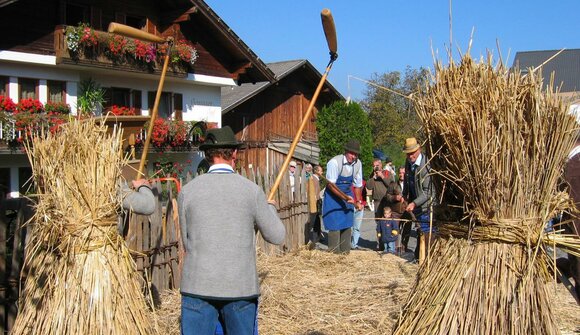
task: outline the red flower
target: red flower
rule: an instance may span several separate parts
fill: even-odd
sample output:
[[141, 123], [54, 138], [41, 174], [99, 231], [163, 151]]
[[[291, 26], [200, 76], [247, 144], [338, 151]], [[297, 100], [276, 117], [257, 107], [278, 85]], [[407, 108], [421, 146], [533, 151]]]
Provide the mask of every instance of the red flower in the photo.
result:
[[117, 116], [123, 116], [136, 115], [135, 109], [123, 106], [121, 106], [113, 105], [111, 108], [111, 113]]
[[0, 111], [11, 112], [11, 113], [15, 111], [16, 107], [16, 106], [10, 97], [2, 96], [0, 94]]

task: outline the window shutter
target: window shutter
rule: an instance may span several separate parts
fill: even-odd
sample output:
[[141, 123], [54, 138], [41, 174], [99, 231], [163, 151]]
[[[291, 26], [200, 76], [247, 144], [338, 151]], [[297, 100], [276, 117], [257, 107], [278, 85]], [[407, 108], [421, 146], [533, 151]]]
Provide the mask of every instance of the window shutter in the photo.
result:
[[103, 110], [105, 110], [110, 107], [112, 106], [112, 92], [110, 88], [103, 88], [104, 92], [103, 98], [104, 96]]
[[102, 14], [101, 9], [91, 5], [90, 10], [90, 15], [91, 25], [94, 29], [99, 30], [103, 30], [102, 27]]
[[182, 121], [183, 119], [183, 95], [178, 93], [173, 94], [174, 103], [173, 101], [174, 107], [174, 116], [176, 120]]
[[126, 24], [126, 17], [124, 13], [117, 12], [116, 14], [115, 12], [115, 22], [123, 24]]
[[133, 103], [131, 107], [135, 108], [136, 109], [140, 112], [141, 107], [142, 109], [141, 96], [141, 91], [139, 90], [132, 90], [131, 93], [132, 97], [132, 101]]

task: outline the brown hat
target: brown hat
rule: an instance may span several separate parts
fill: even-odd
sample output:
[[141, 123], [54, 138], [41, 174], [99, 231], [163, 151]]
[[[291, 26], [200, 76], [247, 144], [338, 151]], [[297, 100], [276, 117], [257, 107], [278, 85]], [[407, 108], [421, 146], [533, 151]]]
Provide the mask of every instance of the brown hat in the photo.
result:
[[237, 140], [233, 131], [229, 126], [225, 126], [225, 127], [213, 129], [208, 130], [204, 143], [200, 145], [199, 149], [202, 150], [212, 149], [219, 148], [227, 148], [238, 149], [244, 147], [244, 143], [237, 141]]
[[416, 138], [412, 137], [413, 138], [407, 138], [403, 147], [403, 150], [401, 150], [405, 153], [412, 153], [416, 151], [421, 147], [418, 143]]
[[345, 151], [352, 152], [358, 154], [360, 154], [360, 144], [358, 141], [351, 139], [346, 143], [344, 147]]

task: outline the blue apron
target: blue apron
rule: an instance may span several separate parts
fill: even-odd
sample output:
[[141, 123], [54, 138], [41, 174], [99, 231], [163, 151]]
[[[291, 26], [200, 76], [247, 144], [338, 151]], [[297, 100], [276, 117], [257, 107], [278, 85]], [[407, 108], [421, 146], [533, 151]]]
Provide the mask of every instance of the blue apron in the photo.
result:
[[[322, 214], [323, 212], [323, 221], [324, 225], [327, 230], [340, 230], [353, 227], [353, 223], [354, 205], [346, 202], [331, 192], [327, 186], [324, 196]], [[343, 177], [340, 172], [335, 184], [342, 192], [349, 196], [353, 196], [352, 188], [354, 169], [353, 167], [353, 174], [348, 177]]]

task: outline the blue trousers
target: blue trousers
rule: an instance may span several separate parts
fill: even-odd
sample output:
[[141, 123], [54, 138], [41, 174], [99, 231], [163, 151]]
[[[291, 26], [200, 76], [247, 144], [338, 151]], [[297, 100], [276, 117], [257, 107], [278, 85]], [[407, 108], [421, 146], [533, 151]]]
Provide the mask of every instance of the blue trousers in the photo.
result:
[[228, 335], [253, 335], [257, 333], [257, 320], [256, 316], [257, 308], [257, 299], [229, 301], [215, 300], [208, 300], [182, 295], [181, 322], [181, 335], [213, 335], [217, 333], [221, 330], [220, 321], [224, 327]]

